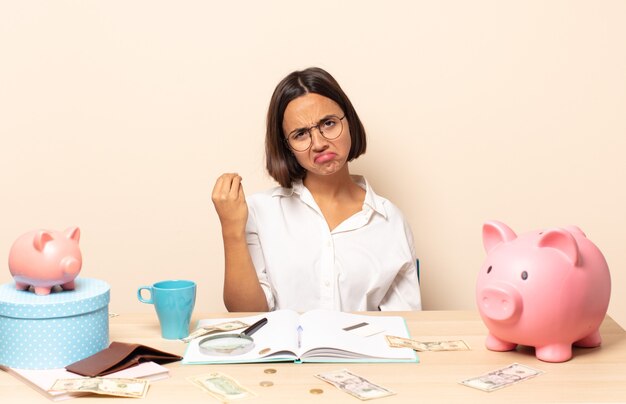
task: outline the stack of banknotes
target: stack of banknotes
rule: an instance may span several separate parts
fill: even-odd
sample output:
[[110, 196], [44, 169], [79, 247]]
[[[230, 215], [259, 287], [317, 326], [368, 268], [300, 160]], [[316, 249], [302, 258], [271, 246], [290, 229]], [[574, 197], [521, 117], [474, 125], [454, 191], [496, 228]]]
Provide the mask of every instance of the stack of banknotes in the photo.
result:
[[189, 342], [194, 339], [211, 333], [227, 331], [231, 331], [248, 327], [248, 324], [244, 323], [240, 321], [231, 321], [222, 323], [209, 326], [203, 327], [198, 328], [191, 333], [186, 337], [180, 339], [185, 342]]
[[139, 398], [144, 398], [147, 392], [149, 385], [149, 381], [142, 379], [108, 378], [102, 378], [97, 377], [93, 378], [58, 379], [53, 385], [50, 390], [55, 391], [73, 392], [92, 393], [102, 395]]

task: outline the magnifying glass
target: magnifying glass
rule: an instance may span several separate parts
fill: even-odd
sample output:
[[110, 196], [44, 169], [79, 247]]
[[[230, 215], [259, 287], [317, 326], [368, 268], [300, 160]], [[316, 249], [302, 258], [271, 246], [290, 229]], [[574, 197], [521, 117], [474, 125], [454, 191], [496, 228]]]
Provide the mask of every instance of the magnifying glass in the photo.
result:
[[256, 322], [239, 334], [223, 334], [211, 336], [202, 339], [199, 343], [199, 349], [201, 353], [208, 355], [241, 355], [246, 353], [253, 349], [254, 345], [254, 341], [250, 336], [268, 322], [268, 318], [263, 318]]

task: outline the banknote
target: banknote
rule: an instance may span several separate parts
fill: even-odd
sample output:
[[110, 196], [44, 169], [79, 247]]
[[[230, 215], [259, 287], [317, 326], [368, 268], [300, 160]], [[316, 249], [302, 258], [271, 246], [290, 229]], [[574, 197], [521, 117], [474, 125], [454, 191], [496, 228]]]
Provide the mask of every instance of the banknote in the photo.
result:
[[58, 379], [49, 390], [53, 391], [82, 392], [88, 392], [96, 394], [126, 397], [144, 398], [147, 392], [149, 385], [149, 381], [142, 379], [108, 378], [99, 378], [94, 378]]
[[514, 363], [503, 368], [492, 371], [486, 374], [461, 381], [461, 384], [488, 392], [500, 389], [528, 379], [543, 373], [544, 372], [524, 365]]
[[200, 375], [189, 378], [191, 382], [209, 393], [217, 399], [223, 402], [226, 401], [242, 399], [248, 398], [256, 396], [256, 394], [244, 387], [234, 379], [227, 375], [217, 372], [214, 372], [206, 374]]
[[360, 376], [357, 375], [345, 369], [333, 371], [317, 374], [316, 377], [329, 383], [349, 394], [362, 400], [367, 400], [385, 397], [396, 393], [377, 385]]
[[230, 321], [222, 323], [210, 325], [198, 328], [188, 335], [188, 336], [181, 339], [182, 341], [187, 342], [199, 337], [205, 335], [216, 332], [229, 331], [248, 327], [248, 325], [240, 321]]
[[386, 335], [387, 344], [391, 347], [405, 347], [413, 349], [417, 351], [450, 351], [469, 350], [468, 344], [461, 340], [437, 341], [424, 341], [426, 342], [401, 337]]

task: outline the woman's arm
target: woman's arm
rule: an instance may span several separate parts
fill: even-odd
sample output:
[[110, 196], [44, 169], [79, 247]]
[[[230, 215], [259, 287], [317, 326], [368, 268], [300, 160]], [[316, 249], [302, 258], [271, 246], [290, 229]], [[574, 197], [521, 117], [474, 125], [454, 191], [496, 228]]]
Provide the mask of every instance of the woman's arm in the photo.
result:
[[399, 231], [397, 242], [401, 242], [406, 243], [406, 261], [400, 269], [393, 283], [379, 307], [379, 309], [384, 311], [413, 310], [422, 310], [421, 294], [417, 271], [417, 265], [413, 233], [408, 223], [402, 214], [398, 211], [403, 222], [404, 236]]
[[230, 311], [248, 311], [252, 312], [269, 311], [265, 295], [261, 287], [247, 246], [245, 228], [248, 216], [248, 208], [241, 182], [242, 178], [237, 174], [230, 173], [221, 175], [217, 180], [212, 193], [212, 199], [221, 223], [225, 257], [225, 269], [223, 298], [226, 308]]
[[415, 262], [407, 262], [404, 267], [400, 270], [382, 302], [380, 303], [379, 308], [382, 311], [396, 311], [421, 310], [421, 298], [420, 289], [418, 281]]

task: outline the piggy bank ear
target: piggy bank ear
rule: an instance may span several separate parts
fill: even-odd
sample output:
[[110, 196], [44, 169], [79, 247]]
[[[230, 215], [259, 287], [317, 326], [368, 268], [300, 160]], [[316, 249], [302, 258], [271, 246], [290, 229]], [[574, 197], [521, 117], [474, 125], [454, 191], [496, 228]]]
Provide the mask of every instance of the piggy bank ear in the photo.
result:
[[79, 242], [80, 236], [80, 231], [78, 227], [70, 227], [64, 231], [64, 235], [69, 239], [71, 239], [77, 242]]
[[564, 226], [564, 229], [573, 234], [578, 234], [586, 238], [586, 234], [578, 227], [574, 225]]
[[40, 230], [35, 233], [33, 244], [35, 249], [40, 252], [44, 249], [46, 244], [51, 241], [53, 240], [52, 234], [45, 230]]
[[487, 221], [483, 226], [483, 244], [486, 252], [489, 253], [493, 248], [502, 243], [506, 242], [511, 241], [517, 238], [517, 237], [513, 230], [503, 223], [496, 221]]
[[566, 230], [562, 229], [551, 229], [542, 233], [538, 242], [538, 246], [542, 248], [554, 248], [564, 255], [569, 262], [574, 266], [577, 266], [579, 262], [579, 249], [576, 241], [572, 234]]

